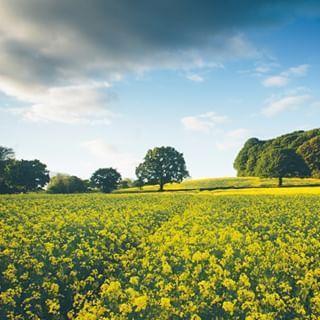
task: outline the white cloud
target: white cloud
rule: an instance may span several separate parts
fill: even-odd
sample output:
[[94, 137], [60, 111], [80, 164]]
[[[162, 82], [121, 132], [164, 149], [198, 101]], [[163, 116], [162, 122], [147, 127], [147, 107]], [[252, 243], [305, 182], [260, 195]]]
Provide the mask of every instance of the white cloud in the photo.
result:
[[262, 114], [268, 117], [271, 117], [277, 115], [277, 114], [285, 111], [294, 109], [300, 106], [308, 101], [312, 97], [309, 95], [290, 95], [280, 98], [274, 99], [274, 98], [267, 102], [267, 106], [262, 109]]
[[243, 128], [239, 128], [231, 131], [228, 131], [222, 139], [218, 142], [216, 142], [216, 146], [218, 149], [223, 151], [235, 149], [239, 148], [249, 136], [251, 132], [247, 129]]
[[57, 122], [69, 124], [109, 124], [111, 120], [115, 115], [108, 108], [107, 103], [110, 99], [102, 89], [109, 87], [108, 83], [90, 83], [90, 84], [74, 86], [60, 87], [54, 87], [38, 91], [16, 92], [16, 95], [22, 100], [28, 102], [28, 106], [16, 108], [11, 108], [11, 112], [20, 115], [26, 120], [37, 122]]
[[268, 77], [262, 81], [262, 84], [266, 87], [283, 87], [287, 85], [292, 78], [293, 77], [301, 77], [307, 75], [308, 70], [310, 66], [306, 64], [305, 64], [300, 65], [295, 67], [292, 67], [282, 72], [278, 75]]
[[209, 112], [195, 116], [188, 116], [181, 119], [181, 121], [183, 125], [186, 129], [191, 131], [206, 132], [206, 133], [218, 125], [226, 122], [228, 118], [224, 116], [219, 115], [214, 112]]
[[287, 85], [289, 80], [287, 77], [281, 76], [272, 76], [267, 78], [263, 81], [263, 85], [266, 87], [282, 87]]
[[260, 66], [256, 67], [254, 71], [257, 73], [266, 73], [270, 71], [270, 67], [265, 65]]
[[97, 139], [86, 141], [82, 143], [82, 146], [94, 157], [92, 166], [92, 170], [98, 167], [112, 167], [116, 169], [121, 173], [123, 177], [134, 177], [134, 171], [139, 162], [138, 159], [131, 154], [120, 150], [115, 146], [106, 142], [102, 139]]
[[191, 81], [198, 82], [203, 82], [204, 80], [205, 79], [201, 76], [197, 74], [189, 74], [191, 75], [187, 75], [186, 78]]
[[287, 72], [289, 75], [304, 76], [306, 75], [308, 71], [310, 66], [307, 64], [302, 64], [304, 65], [300, 65], [296, 67], [289, 68]]

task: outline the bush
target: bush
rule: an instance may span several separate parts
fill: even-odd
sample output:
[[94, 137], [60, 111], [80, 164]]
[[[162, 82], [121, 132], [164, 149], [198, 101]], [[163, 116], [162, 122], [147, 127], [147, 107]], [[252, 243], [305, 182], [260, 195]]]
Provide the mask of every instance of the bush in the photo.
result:
[[88, 190], [86, 182], [79, 178], [75, 176], [64, 175], [62, 174], [58, 174], [51, 179], [47, 189], [48, 194], [49, 193], [82, 193], [87, 191]]

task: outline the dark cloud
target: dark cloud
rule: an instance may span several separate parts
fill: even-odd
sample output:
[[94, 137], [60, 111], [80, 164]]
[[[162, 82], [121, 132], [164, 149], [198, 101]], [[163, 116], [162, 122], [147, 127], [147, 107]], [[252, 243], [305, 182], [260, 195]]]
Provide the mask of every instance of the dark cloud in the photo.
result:
[[0, 0], [0, 90], [24, 100], [29, 90], [40, 90], [55, 86], [73, 85], [96, 79], [105, 81], [116, 78], [126, 72], [141, 72], [155, 68], [188, 69], [212, 66], [226, 59], [252, 56], [258, 53], [245, 36], [246, 30], [284, 23], [294, 19], [298, 16], [320, 15], [320, 1], [307, 1], [224, 0], [193, 1], [189, 0], [136, 0]]
[[59, 79], [59, 76], [71, 76], [79, 70], [88, 72], [93, 68], [101, 68], [107, 72], [140, 69], [152, 67], [181, 67], [189, 63], [195, 63], [196, 58], [208, 58], [219, 59], [232, 47], [235, 56], [245, 54], [244, 50], [237, 53], [236, 45], [246, 45], [234, 37], [247, 28], [271, 25], [292, 19], [299, 15], [305, 15], [319, 12], [319, 1], [261, 1], [236, 0], [230, 1], [212, 0], [206, 1], [182, 0], [178, 1], [166, 0], [159, 1], [105, 0], [27, 0], [2, 0], [0, 6], [2, 19], [0, 34], [7, 40], [2, 42], [2, 51], [13, 59], [17, 65], [24, 64], [34, 68], [30, 74], [47, 78]]

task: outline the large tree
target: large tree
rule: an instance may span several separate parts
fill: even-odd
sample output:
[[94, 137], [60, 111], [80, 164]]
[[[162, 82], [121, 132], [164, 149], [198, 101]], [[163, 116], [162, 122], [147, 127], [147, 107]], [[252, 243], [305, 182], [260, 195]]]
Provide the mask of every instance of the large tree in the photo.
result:
[[257, 162], [256, 171], [256, 175], [260, 177], [275, 178], [279, 179], [278, 184], [280, 188], [282, 185], [282, 179], [285, 177], [306, 177], [310, 176], [310, 171], [307, 165], [301, 156], [297, 154], [294, 150], [290, 149], [282, 149], [278, 147], [270, 147], [263, 152], [261, 156]]
[[16, 192], [22, 192], [35, 191], [40, 189], [44, 186], [49, 182], [49, 173], [47, 169], [46, 170], [46, 165], [42, 163], [38, 160], [15, 160], [10, 163], [6, 168], [5, 174], [9, 185], [12, 190]]
[[316, 136], [303, 144], [298, 148], [297, 153], [301, 155], [309, 167], [311, 171], [313, 177], [320, 178], [320, 136]]
[[237, 171], [237, 176], [257, 176], [256, 171], [257, 162], [265, 151], [270, 148], [291, 149], [302, 156], [311, 170], [312, 177], [319, 177], [320, 175], [319, 171], [317, 170], [319, 161], [319, 151], [320, 129], [314, 129], [307, 131], [297, 131], [267, 140], [260, 140], [256, 138], [252, 138], [247, 141], [239, 152], [234, 162], [234, 167]]
[[111, 168], [101, 168], [96, 171], [92, 175], [90, 180], [93, 186], [101, 190], [102, 192], [109, 193], [115, 189], [116, 189], [119, 184], [121, 180], [121, 176], [119, 172], [115, 169]]
[[136, 168], [136, 174], [139, 181], [150, 184], [159, 184], [160, 188], [160, 191], [163, 191], [164, 184], [172, 182], [181, 182], [185, 178], [189, 176], [189, 174], [186, 168], [186, 164], [182, 153], [180, 153], [172, 147], [156, 147], [156, 148], [148, 150], [143, 162]]

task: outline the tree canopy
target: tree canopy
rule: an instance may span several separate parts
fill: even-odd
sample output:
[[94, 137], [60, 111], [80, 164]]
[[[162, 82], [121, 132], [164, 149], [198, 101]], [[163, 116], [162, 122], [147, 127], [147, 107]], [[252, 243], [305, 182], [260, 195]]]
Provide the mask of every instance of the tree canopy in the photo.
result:
[[159, 184], [160, 188], [160, 191], [163, 191], [164, 184], [172, 182], [181, 182], [185, 178], [189, 176], [189, 174], [186, 168], [186, 164], [182, 153], [180, 153], [172, 147], [156, 147], [156, 148], [148, 150], [143, 162], [136, 168], [136, 173], [138, 180], [144, 183], [153, 184]]
[[46, 165], [42, 163], [38, 160], [13, 160], [5, 169], [5, 177], [8, 184], [11, 189], [15, 192], [26, 192], [39, 190], [49, 182], [49, 173], [47, 169], [46, 170]]
[[71, 176], [63, 174], [57, 174], [57, 175], [51, 178], [47, 189], [47, 192], [52, 193], [77, 193], [86, 192], [87, 190], [87, 185], [85, 181], [75, 176]]
[[6, 161], [12, 159], [14, 159], [14, 153], [13, 149], [1, 146], [0, 147], [0, 161]]
[[6, 147], [0, 146], [0, 193], [8, 193], [10, 192], [10, 188], [8, 184], [7, 177], [7, 169], [6, 169], [10, 162], [14, 160], [14, 153], [12, 149]]
[[297, 154], [294, 150], [290, 149], [282, 149], [278, 147], [270, 147], [264, 151], [258, 161], [255, 171], [256, 175], [261, 177], [274, 178], [279, 178], [279, 186], [283, 185], [282, 184], [282, 178], [287, 177], [305, 177], [310, 176], [310, 170], [301, 156]]
[[309, 168], [312, 176], [316, 178], [319, 173], [318, 168], [320, 168], [318, 158], [319, 160], [318, 153], [320, 149], [320, 129], [313, 129], [315, 130], [303, 131], [297, 131], [268, 140], [260, 140], [256, 138], [250, 138], [239, 152], [234, 162], [234, 167], [237, 171], [237, 176], [259, 176], [257, 169], [258, 160], [260, 159], [267, 149], [273, 148], [286, 149], [290, 149], [301, 156]]
[[121, 180], [121, 176], [119, 172], [115, 169], [111, 168], [101, 168], [96, 171], [92, 175], [90, 180], [93, 186], [101, 190], [102, 192], [109, 193], [118, 187], [119, 184]]
[[310, 169], [313, 177], [318, 178], [320, 178], [320, 136], [316, 136], [302, 144], [297, 150], [297, 153], [301, 155]]

